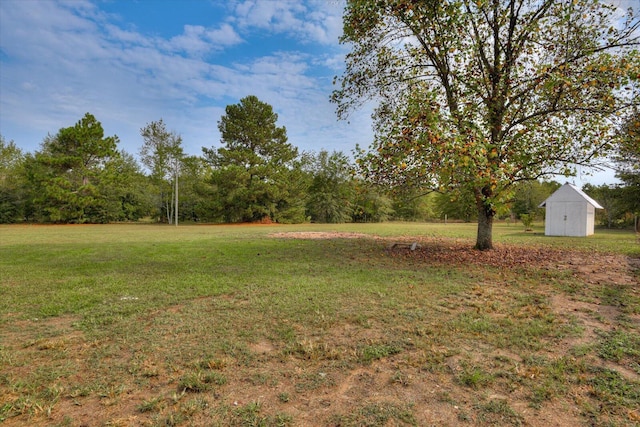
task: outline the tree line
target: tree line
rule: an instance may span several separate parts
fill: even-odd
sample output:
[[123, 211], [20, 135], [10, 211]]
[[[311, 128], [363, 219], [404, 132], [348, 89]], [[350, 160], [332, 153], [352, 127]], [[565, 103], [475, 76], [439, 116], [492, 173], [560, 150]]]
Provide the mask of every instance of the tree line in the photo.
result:
[[[162, 118], [139, 129], [142, 142], [136, 157], [119, 148], [118, 136], [105, 136], [101, 123], [89, 112], [74, 125], [46, 136], [37, 152], [25, 153], [13, 142], [0, 137], [0, 223], [101, 223], [148, 220], [167, 223], [190, 222], [225, 223], [256, 222], [298, 223], [310, 221], [323, 223], [374, 222], [389, 220], [428, 221], [445, 219], [471, 221], [478, 219], [473, 193], [433, 192], [423, 193], [412, 187], [401, 190], [366, 181], [355, 162], [342, 152], [301, 152], [288, 141], [285, 127], [277, 125], [278, 117], [271, 106], [252, 96], [247, 96], [237, 104], [229, 105], [218, 123], [221, 139], [221, 147], [203, 147], [201, 156], [185, 155], [180, 134], [168, 130]], [[609, 226], [625, 226], [640, 209], [637, 196], [638, 174], [629, 169], [627, 185], [587, 187], [587, 191], [607, 208], [602, 221]], [[560, 183], [535, 180], [516, 184], [512, 199], [498, 215], [509, 220], [542, 217], [537, 205], [559, 187]], [[621, 153], [620, 161], [630, 157]]]

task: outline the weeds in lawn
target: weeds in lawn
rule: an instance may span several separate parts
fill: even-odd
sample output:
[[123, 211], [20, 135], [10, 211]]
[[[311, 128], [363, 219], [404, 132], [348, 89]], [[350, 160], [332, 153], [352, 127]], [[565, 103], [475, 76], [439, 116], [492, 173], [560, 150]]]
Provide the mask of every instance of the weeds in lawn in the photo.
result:
[[364, 346], [359, 350], [358, 354], [358, 358], [361, 363], [367, 364], [373, 361], [396, 354], [400, 353], [402, 349], [400, 345], [394, 343], [390, 344], [379, 343], [372, 343]]
[[554, 360], [548, 360], [544, 358], [536, 361], [529, 361], [529, 370], [527, 371], [530, 375], [531, 385], [530, 405], [535, 408], [539, 409], [544, 402], [551, 401], [567, 393], [571, 383], [577, 384], [581, 375], [583, 375], [585, 367], [575, 359], [561, 358]]
[[352, 426], [370, 426], [372, 427], [392, 425], [409, 425], [414, 426], [418, 425], [411, 405], [404, 405], [402, 406], [387, 402], [369, 403], [358, 408], [349, 415], [335, 415], [333, 421], [334, 424], [347, 427]]
[[632, 363], [638, 364], [640, 360], [640, 334], [635, 333], [628, 331], [615, 330], [608, 332], [601, 332], [601, 340], [598, 346], [598, 355], [604, 359], [613, 361], [620, 362], [624, 359], [628, 359]]
[[258, 402], [251, 402], [243, 406], [237, 408], [233, 411], [233, 415], [236, 421], [239, 425], [248, 426], [267, 426], [267, 417], [265, 417], [260, 415], [262, 404]]
[[188, 392], [200, 393], [208, 391], [212, 389], [214, 385], [220, 386], [226, 384], [226, 377], [216, 372], [197, 371], [195, 372], [189, 372], [181, 377], [178, 383], [178, 390]]
[[478, 417], [481, 422], [491, 425], [504, 425], [519, 426], [523, 425], [522, 416], [516, 413], [509, 405], [506, 400], [500, 399], [492, 399], [485, 403], [481, 403], [476, 405], [479, 415]]
[[149, 412], [158, 412], [164, 408], [164, 399], [161, 397], [156, 397], [151, 399], [143, 401], [142, 403], [137, 406], [137, 410], [142, 413]]
[[316, 372], [311, 371], [300, 375], [296, 379], [295, 386], [295, 392], [302, 393], [311, 391], [315, 391], [322, 388], [330, 387], [335, 385], [335, 380], [331, 377], [324, 371]]
[[633, 425], [640, 420], [639, 414], [635, 413], [640, 405], [640, 388], [637, 382], [631, 382], [622, 377], [618, 372], [609, 369], [599, 368], [591, 368], [592, 376], [587, 382], [589, 389], [589, 393], [600, 404], [596, 405], [587, 404], [582, 406], [586, 412], [592, 419], [605, 421], [611, 424], [615, 423], [614, 419], [628, 419], [631, 423], [628, 425]]
[[411, 383], [412, 378], [410, 374], [407, 374], [400, 370], [397, 370], [393, 375], [391, 379], [391, 383], [402, 385], [400, 386], [408, 387]]
[[277, 413], [273, 415], [263, 414], [263, 404], [257, 401], [253, 401], [241, 406], [236, 407], [231, 411], [225, 414], [222, 421], [223, 425], [260, 427], [285, 427], [294, 425], [294, 418], [290, 415], [286, 413]]
[[482, 369], [478, 367], [474, 366], [463, 366], [462, 371], [458, 375], [458, 381], [462, 384], [469, 387], [476, 389], [482, 388], [488, 386], [494, 379], [492, 375], [486, 372]]
[[293, 355], [300, 358], [313, 361], [330, 360], [340, 360], [342, 357], [341, 351], [337, 348], [331, 346], [325, 342], [316, 342], [309, 340], [301, 340], [303, 341], [298, 341], [288, 348], [284, 350], [284, 355]]
[[286, 403], [290, 401], [291, 397], [290, 397], [289, 393], [283, 392], [278, 395], [278, 400], [282, 403]]

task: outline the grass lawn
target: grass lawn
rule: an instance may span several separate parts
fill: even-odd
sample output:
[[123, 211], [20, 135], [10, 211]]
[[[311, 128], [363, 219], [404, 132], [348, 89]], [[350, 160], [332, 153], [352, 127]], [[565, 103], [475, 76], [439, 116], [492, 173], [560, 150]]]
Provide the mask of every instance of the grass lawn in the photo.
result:
[[[590, 238], [546, 238], [540, 225], [526, 234], [520, 225], [494, 225], [495, 251], [474, 252], [475, 224], [386, 223], [326, 225], [162, 226], [156, 225], [0, 226], [0, 423], [4, 426], [355, 426], [425, 425], [634, 426], [640, 422], [640, 245], [634, 233], [597, 230]], [[407, 248], [413, 241], [419, 243], [415, 252]]]

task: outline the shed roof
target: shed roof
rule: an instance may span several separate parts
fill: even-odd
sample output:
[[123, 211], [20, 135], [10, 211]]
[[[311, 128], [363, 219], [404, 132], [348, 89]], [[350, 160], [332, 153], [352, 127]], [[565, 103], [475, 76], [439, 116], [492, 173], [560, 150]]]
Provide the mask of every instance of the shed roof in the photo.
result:
[[587, 202], [593, 206], [597, 209], [604, 209], [600, 204], [581, 190], [574, 185], [567, 182], [537, 207], [541, 208], [546, 206], [547, 201], [554, 199], [559, 197], [558, 194], [566, 192], [568, 190], [574, 192]]

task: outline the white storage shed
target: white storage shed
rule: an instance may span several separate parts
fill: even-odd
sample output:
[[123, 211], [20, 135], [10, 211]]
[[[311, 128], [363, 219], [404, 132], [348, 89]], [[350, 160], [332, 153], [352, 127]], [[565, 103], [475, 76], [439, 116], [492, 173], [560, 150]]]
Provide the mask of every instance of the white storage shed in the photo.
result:
[[554, 236], [575, 236], [582, 237], [594, 234], [595, 214], [595, 209], [604, 209], [601, 205], [575, 186], [567, 182], [538, 206], [545, 207], [546, 211], [545, 226], [545, 235]]

